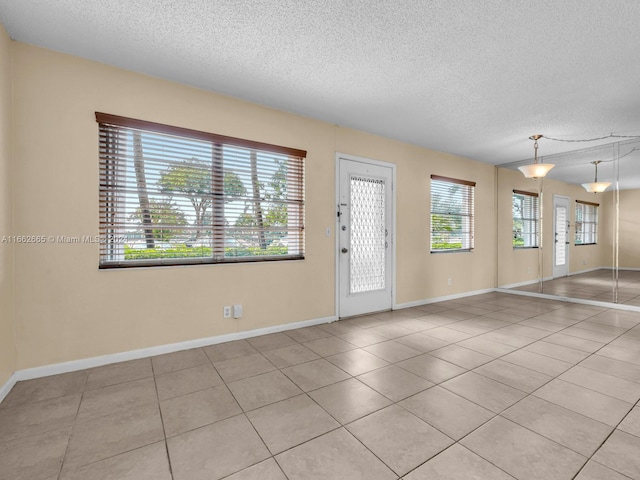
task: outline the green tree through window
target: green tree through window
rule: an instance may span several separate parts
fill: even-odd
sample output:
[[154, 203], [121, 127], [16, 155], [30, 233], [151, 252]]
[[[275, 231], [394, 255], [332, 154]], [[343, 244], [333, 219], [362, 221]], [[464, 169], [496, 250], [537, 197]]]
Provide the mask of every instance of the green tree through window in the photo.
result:
[[538, 247], [538, 229], [539, 203], [538, 194], [514, 189], [512, 199], [513, 227], [513, 247], [517, 248]]
[[304, 227], [304, 151], [216, 135], [103, 114], [96, 114], [100, 127], [100, 162], [101, 180], [100, 203], [101, 232], [106, 240], [101, 248], [101, 267], [188, 263], [211, 263], [235, 261], [294, 259], [303, 258]]
[[431, 180], [431, 235], [430, 246], [431, 252], [460, 251], [471, 251], [474, 246], [474, 194], [475, 183], [467, 181], [432, 175]]

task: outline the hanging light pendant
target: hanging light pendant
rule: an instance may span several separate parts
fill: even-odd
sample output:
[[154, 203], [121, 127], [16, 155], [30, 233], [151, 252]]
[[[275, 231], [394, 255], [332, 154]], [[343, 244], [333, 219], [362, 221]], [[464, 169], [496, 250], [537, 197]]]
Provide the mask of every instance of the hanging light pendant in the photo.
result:
[[583, 183], [582, 185], [585, 190], [590, 193], [601, 193], [605, 191], [611, 184], [610, 182], [598, 182], [597, 176], [597, 172], [598, 164], [602, 162], [601, 160], [590, 162], [595, 165], [595, 178], [594, 182], [588, 183]]
[[520, 170], [526, 178], [538, 178], [545, 177], [550, 170], [556, 165], [552, 164], [546, 164], [538, 163], [538, 140], [544, 136], [542, 135], [538, 134], [530, 137], [529, 138], [534, 141], [534, 164], [526, 165], [518, 167], [518, 170]]

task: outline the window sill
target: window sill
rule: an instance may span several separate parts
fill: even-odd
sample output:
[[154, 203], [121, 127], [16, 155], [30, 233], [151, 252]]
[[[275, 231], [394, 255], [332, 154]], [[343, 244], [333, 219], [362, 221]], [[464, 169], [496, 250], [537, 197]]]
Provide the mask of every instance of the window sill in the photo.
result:
[[145, 268], [186, 266], [203, 265], [246, 264], [262, 262], [275, 262], [305, 260], [304, 255], [296, 256], [292, 256], [283, 257], [260, 257], [236, 259], [214, 260], [207, 258], [195, 258], [183, 261], [175, 261], [175, 259], [166, 259], [166, 261], [147, 261], [145, 260], [107, 263], [98, 265], [100, 270], [116, 269]]
[[536, 246], [515, 246], [514, 245], [513, 250], [524, 250], [533, 249], [537, 249], [540, 247]]
[[472, 253], [474, 249], [453, 249], [449, 250], [442, 250], [430, 251], [431, 254], [439, 254], [460, 253]]

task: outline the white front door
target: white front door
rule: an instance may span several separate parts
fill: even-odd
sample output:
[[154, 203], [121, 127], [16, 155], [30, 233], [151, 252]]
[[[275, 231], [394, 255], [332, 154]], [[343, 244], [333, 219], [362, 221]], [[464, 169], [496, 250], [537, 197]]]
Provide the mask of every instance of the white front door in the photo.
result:
[[337, 218], [338, 240], [338, 316], [344, 317], [391, 309], [392, 305], [393, 235], [393, 167], [387, 163], [349, 159], [339, 157], [338, 174], [338, 214]]
[[554, 195], [554, 223], [553, 276], [555, 278], [568, 276], [569, 252], [569, 223], [570, 218], [569, 203], [569, 198], [561, 196]]

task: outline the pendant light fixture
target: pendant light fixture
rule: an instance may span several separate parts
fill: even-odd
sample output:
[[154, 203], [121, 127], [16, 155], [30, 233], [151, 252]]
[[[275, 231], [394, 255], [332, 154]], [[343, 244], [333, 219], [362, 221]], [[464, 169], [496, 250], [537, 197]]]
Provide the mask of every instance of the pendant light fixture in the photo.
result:
[[538, 134], [530, 137], [529, 138], [534, 141], [534, 164], [526, 165], [518, 167], [518, 170], [520, 170], [526, 178], [538, 178], [545, 177], [550, 170], [556, 165], [552, 164], [546, 164], [538, 163], [538, 140], [544, 136], [542, 135]]
[[598, 164], [602, 162], [601, 160], [590, 162], [595, 165], [595, 178], [594, 182], [588, 183], [583, 183], [582, 185], [585, 190], [590, 193], [601, 193], [605, 191], [611, 184], [610, 182], [598, 182], [597, 173]]

